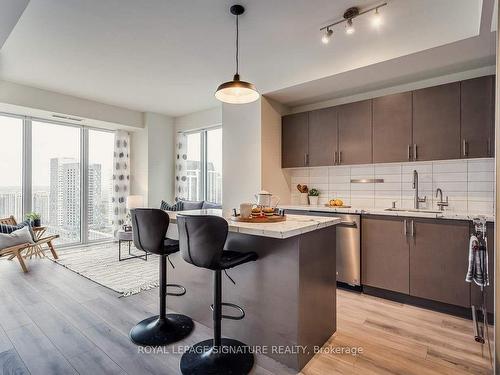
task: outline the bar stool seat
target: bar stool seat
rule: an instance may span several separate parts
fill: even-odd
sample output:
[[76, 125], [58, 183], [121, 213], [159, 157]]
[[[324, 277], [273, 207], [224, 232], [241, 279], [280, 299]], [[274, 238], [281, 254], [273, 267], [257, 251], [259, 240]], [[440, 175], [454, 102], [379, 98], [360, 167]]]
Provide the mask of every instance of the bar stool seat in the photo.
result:
[[222, 253], [219, 264], [221, 270], [229, 269], [237, 266], [251, 261], [255, 261], [258, 259], [258, 255], [254, 252], [245, 252], [245, 253], [234, 251], [228, 250], [224, 250]]
[[[213, 319], [214, 333], [213, 338], [199, 342], [191, 347], [181, 358], [180, 368], [183, 375], [213, 374], [221, 375], [248, 374], [253, 367], [254, 357], [249, 346], [237, 340], [229, 338], [221, 338], [221, 323], [222, 319], [242, 320], [245, 315], [243, 308], [233, 304], [222, 302], [222, 271], [231, 268], [259, 259], [256, 252], [239, 252], [231, 250], [223, 250], [228, 234], [228, 225], [226, 220], [218, 216], [198, 215], [186, 215], [178, 214], [177, 219], [179, 234], [179, 244], [182, 258], [189, 263], [201, 268], [209, 269], [214, 271], [213, 297], [214, 301], [210, 307], [213, 312]], [[234, 308], [240, 311], [240, 316], [222, 315], [222, 306]]]

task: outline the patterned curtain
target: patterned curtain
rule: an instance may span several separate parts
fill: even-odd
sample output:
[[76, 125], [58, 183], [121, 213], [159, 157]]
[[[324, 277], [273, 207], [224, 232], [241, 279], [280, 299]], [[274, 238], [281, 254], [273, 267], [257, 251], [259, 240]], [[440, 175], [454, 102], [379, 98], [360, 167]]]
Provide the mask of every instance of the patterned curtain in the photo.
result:
[[113, 195], [112, 199], [113, 207], [113, 228], [115, 232], [124, 224], [127, 213], [126, 204], [126, 199], [129, 194], [130, 175], [129, 168], [129, 134], [126, 132], [118, 129], [115, 133], [114, 164], [113, 177]]
[[187, 186], [187, 177], [186, 173], [187, 167], [187, 137], [185, 133], [177, 132], [176, 147], [175, 184], [175, 191], [176, 199], [186, 199], [188, 195]]

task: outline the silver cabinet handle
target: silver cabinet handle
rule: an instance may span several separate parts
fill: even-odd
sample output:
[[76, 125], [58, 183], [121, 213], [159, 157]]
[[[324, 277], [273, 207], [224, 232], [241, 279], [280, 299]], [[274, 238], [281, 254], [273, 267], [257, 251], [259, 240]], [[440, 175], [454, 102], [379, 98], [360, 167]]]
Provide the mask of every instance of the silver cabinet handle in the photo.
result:
[[407, 236], [407, 221], [408, 220], [404, 219], [403, 224], [403, 232], [404, 236]]
[[411, 161], [411, 146], [409, 143], [408, 148], [407, 152], [408, 150], [408, 161]]
[[415, 237], [415, 233], [414, 220], [411, 220], [411, 237]]
[[463, 139], [462, 142], [462, 148], [463, 156], [466, 157], [468, 156], [468, 152], [467, 147], [468, 149], [467, 145], [468, 146], [466, 139]]
[[307, 153], [305, 153], [304, 156], [304, 166], [307, 166], [307, 161], [308, 157], [307, 159]]
[[492, 156], [491, 149], [491, 139], [492, 138], [488, 137], [487, 142], [487, 156], [490, 157]]
[[337, 161], [336, 162], [337, 158], [337, 153], [338, 152], [334, 151], [333, 156], [333, 164], [336, 165]]
[[417, 154], [417, 144], [413, 144], [413, 160], [416, 161], [418, 157]]
[[338, 153], [338, 164], [341, 164], [342, 154], [342, 153], [340, 150]]
[[356, 221], [343, 221], [339, 223], [338, 226], [354, 227], [358, 226], [357, 225]]

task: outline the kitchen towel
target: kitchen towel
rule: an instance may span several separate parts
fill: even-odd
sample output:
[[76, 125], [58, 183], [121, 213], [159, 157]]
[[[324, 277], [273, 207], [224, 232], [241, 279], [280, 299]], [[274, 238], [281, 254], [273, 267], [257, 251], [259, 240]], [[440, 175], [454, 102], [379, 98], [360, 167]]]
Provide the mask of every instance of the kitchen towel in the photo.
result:
[[465, 281], [470, 282], [474, 281], [477, 285], [481, 286], [485, 286], [489, 285], [488, 268], [488, 264], [487, 243], [485, 238], [481, 243], [475, 235], [471, 235], [469, 245], [469, 264], [467, 273]]

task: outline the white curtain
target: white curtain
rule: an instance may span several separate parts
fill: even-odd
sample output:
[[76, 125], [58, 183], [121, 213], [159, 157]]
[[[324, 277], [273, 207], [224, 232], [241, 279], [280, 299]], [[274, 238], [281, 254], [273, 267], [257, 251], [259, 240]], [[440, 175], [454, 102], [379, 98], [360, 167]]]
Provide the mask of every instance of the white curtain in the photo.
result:
[[188, 195], [187, 186], [187, 176], [186, 172], [187, 168], [187, 137], [185, 133], [179, 132], [176, 139], [176, 153], [175, 176], [175, 193], [176, 199], [186, 199]]
[[130, 143], [129, 134], [126, 132], [118, 129], [115, 133], [114, 160], [113, 173], [113, 195], [112, 199], [113, 207], [113, 227], [114, 231], [118, 230], [125, 222], [127, 213], [126, 204], [126, 199], [129, 194], [130, 180], [130, 168], [129, 164], [130, 156]]

